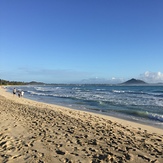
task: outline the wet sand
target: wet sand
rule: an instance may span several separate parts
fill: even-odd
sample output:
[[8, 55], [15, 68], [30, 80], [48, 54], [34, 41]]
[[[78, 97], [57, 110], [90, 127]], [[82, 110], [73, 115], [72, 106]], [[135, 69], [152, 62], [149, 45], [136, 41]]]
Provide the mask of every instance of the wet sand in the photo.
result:
[[5, 163], [5, 162], [12, 163], [18, 162], [27, 163], [61, 163], [65, 162], [70, 163], [104, 163], [108, 162], [121, 163], [125, 162], [134, 163], [145, 163], [143, 162], [159, 163], [163, 163], [163, 130], [149, 126], [143, 125], [128, 121], [107, 116], [89, 113], [60, 106], [43, 103], [30, 100], [23, 98], [19, 98], [7, 92], [2, 88], [0, 88], [0, 162]]

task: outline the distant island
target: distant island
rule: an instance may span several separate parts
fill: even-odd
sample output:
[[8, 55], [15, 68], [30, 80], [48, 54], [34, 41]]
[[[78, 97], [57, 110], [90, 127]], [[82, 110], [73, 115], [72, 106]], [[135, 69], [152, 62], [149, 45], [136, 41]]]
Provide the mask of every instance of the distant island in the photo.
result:
[[120, 84], [127, 85], [135, 85], [148, 84], [142, 80], [140, 80], [132, 78], [132, 79], [129, 80], [123, 83]]

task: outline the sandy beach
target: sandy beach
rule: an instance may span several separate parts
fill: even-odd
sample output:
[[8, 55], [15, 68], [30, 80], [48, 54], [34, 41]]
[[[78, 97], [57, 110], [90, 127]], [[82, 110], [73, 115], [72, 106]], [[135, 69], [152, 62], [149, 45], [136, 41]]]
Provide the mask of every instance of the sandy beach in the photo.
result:
[[100, 115], [72, 109], [60, 106], [38, 102], [23, 98], [20, 98], [9, 93], [4, 88], [0, 88], [0, 162], [5, 163], [65, 163], [104, 163], [108, 162], [119, 163], [127, 162], [132, 163], [143, 163], [147, 162], [156, 163], [163, 163], [163, 130], [149, 126], [144, 125], [128, 121], [107, 116]]

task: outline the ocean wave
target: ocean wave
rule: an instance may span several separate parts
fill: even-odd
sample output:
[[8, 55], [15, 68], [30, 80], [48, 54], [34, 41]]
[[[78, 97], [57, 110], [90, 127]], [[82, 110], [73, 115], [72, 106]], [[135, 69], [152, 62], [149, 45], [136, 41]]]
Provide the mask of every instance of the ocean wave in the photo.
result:
[[138, 92], [138, 91], [124, 90], [112, 90], [113, 93], [126, 94], [137, 95], [141, 95], [148, 94], [142, 91]]
[[73, 90], [80, 90], [82, 89], [78, 87], [74, 87], [74, 88], [71, 89]]
[[159, 90], [156, 90], [152, 92], [158, 93], [162, 93], [163, 95], [163, 91]]
[[102, 89], [101, 90], [100, 88], [95, 90], [99, 91], [105, 91], [107, 89]]
[[150, 119], [156, 120], [162, 122], [163, 122], [163, 115], [161, 115], [154, 113], [150, 113], [146, 112], [146, 113]]
[[143, 96], [141, 95], [150, 96], [154, 96], [155, 94], [147, 92], [142, 91], [138, 91], [124, 90], [112, 90], [113, 93], [122, 94], [126, 94], [127, 96], [127, 94], [131, 96], [131, 97], [135, 95], [138, 96], [136, 95], [140, 96], [139, 95]]
[[163, 122], [163, 115], [162, 114], [152, 113], [146, 111], [142, 111], [130, 110], [119, 110], [115, 111], [118, 112], [129, 115], [136, 117], [148, 119], [157, 121], [162, 122]]
[[60, 91], [64, 88], [60, 87], [33, 87], [34, 91], [43, 92], [49, 92]]
[[50, 97], [63, 98], [68, 99], [79, 100], [80, 98], [76, 96], [74, 96], [70, 94], [60, 94], [54, 93], [50, 94], [38, 92], [32, 91], [26, 91], [31, 95], [43, 96]]
[[117, 93], [125, 93], [125, 91], [119, 90], [112, 90], [112, 92]]
[[155, 97], [159, 97], [163, 98], [163, 94], [159, 94], [155, 95]]
[[[34, 95], [43, 96], [47, 96], [48, 95], [46, 93], [37, 92], [33, 91], [27, 91], [29, 94]], [[51, 95], [49, 93], [48, 96]]]

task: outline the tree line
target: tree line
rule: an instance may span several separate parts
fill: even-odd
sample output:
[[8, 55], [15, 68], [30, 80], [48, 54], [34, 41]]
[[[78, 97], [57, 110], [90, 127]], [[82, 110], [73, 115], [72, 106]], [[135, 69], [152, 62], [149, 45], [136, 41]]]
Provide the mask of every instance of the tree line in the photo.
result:
[[46, 84], [42, 82], [30, 81], [32, 82], [27, 82], [15, 81], [11, 81], [0, 79], [0, 85], [42, 85]]
[[26, 83], [25, 82], [15, 81], [9, 81], [1, 79], [0, 80], [0, 85], [25, 85]]

